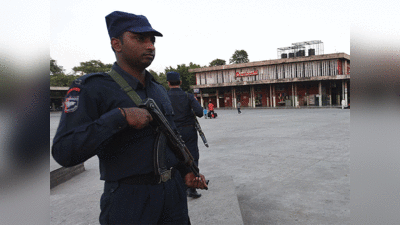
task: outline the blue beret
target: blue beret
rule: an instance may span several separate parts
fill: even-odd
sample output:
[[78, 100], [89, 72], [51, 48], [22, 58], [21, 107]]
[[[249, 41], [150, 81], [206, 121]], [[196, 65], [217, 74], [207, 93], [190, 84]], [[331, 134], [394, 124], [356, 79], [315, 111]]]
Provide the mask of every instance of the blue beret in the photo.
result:
[[174, 72], [168, 72], [167, 75], [167, 81], [180, 81], [180, 77], [179, 73], [172, 71]]
[[129, 13], [118, 11], [114, 11], [105, 17], [106, 19], [106, 23], [110, 39], [113, 37], [118, 38], [123, 32], [128, 31], [135, 33], [145, 33], [149, 32], [154, 33], [155, 36], [163, 36], [161, 33], [153, 29], [145, 16], [141, 15], [137, 15]]

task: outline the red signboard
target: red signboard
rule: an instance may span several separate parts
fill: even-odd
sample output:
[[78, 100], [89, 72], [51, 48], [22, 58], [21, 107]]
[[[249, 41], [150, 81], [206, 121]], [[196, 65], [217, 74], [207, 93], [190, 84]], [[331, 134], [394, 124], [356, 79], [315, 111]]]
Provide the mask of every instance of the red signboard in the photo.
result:
[[258, 74], [258, 70], [254, 70], [256, 71], [249, 72], [239, 73], [241, 72], [236, 72], [236, 77], [249, 76], [259, 75]]

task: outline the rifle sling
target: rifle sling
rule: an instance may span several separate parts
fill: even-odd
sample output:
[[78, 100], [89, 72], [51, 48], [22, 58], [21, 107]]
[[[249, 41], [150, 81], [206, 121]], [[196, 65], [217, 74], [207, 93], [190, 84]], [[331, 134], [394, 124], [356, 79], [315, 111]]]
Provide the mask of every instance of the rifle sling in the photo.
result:
[[[114, 81], [120, 85], [122, 90], [128, 95], [137, 106], [142, 102], [142, 100], [138, 94], [136, 92], [118, 72], [112, 69], [108, 74]], [[165, 141], [165, 136], [163, 139], [162, 136], [164, 135], [159, 133], [157, 139], [156, 137], [156, 142], [154, 147], [155, 149], [154, 153], [156, 158], [158, 155], [158, 159], [154, 159], [157, 168], [155, 168], [155, 172], [160, 174], [168, 169], [165, 164], [165, 146], [166, 145], [162, 145], [164, 148], [159, 148], [159, 143], [157, 143], [157, 141], [162, 140], [160, 141]]]

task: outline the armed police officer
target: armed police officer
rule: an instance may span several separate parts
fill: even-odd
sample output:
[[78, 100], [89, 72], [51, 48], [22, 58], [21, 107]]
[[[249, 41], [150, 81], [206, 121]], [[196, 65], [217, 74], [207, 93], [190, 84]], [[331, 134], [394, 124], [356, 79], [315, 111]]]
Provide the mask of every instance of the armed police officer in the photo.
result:
[[[113, 50], [116, 56], [116, 61], [109, 73], [96, 73], [83, 76], [74, 81], [65, 97], [65, 108], [61, 117], [59, 126], [53, 142], [52, 155], [59, 164], [66, 167], [77, 165], [96, 155], [99, 157], [100, 179], [104, 181], [104, 192], [101, 197], [100, 204], [101, 211], [99, 220], [101, 224], [189, 224], [185, 185], [194, 188], [207, 188], [203, 174], [198, 178], [179, 161], [168, 146], [163, 149], [154, 150], [157, 133], [149, 124], [154, 119], [146, 109], [140, 108], [125, 92], [135, 92], [141, 99], [152, 98], [156, 103], [171, 125], [176, 128], [172, 119], [173, 111], [166, 90], [158, 83], [146, 69], [152, 62], [155, 56], [155, 36], [163, 36], [160, 32], [153, 29], [145, 16], [116, 11], [106, 16], [106, 23]], [[129, 85], [122, 88], [110, 74], [116, 74]], [[161, 167], [165, 169], [166, 176], [161, 176], [157, 172]]]
[[[187, 93], [180, 88], [181, 82], [180, 78], [180, 74], [176, 72], [167, 72], [167, 79], [170, 89], [168, 92], [169, 97], [171, 101], [174, 112], [174, 121], [182, 138], [194, 159], [194, 163], [198, 166], [199, 155], [197, 130], [195, 128], [195, 116], [202, 117], [203, 115], [203, 110], [201, 106], [193, 94]], [[188, 196], [195, 198], [201, 197], [201, 194], [198, 193], [195, 188], [188, 188]]]

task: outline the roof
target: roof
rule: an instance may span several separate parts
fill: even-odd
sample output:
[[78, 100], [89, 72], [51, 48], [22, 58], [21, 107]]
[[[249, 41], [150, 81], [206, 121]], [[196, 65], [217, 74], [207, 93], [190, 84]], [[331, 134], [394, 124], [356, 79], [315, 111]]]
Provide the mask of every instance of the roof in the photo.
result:
[[252, 62], [239, 64], [234, 64], [218, 66], [210, 67], [205, 67], [193, 69], [189, 69], [189, 72], [206, 72], [220, 70], [224, 70], [242, 68], [261, 66], [278, 64], [291, 63], [300, 62], [315, 61], [333, 59], [343, 59], [350, 60], [350, 55], [349, 55], [345, 53], [334, 53], [332, 54], [317, 55], [311, 56], [306, 56], [290, 58], [286, 58], [270, 60]]

